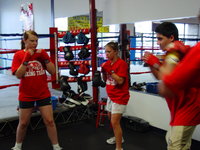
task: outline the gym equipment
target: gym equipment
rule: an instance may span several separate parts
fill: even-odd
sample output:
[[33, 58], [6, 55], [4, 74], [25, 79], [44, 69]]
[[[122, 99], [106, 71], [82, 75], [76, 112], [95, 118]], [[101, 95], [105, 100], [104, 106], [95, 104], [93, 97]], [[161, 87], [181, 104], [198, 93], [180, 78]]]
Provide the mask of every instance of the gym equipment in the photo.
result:
[[67, 31], [63, 38], [63, 42], [66, 44], [73, 43], [75, 43], [76, 40], [74, 35], [68, 31]]
[[67, 80], [68, 78], [68, 76], [61, 76], [60, 79], [60, 87], [62, 91], [69, 91], [71, 89], [70, 85], [69, 85]]
[[70, 72], [69, 70], [70, 75], [75, 76], [79, 75], [78, 74], [78, 71], [74, 65], [73, 62], [69, 62], [69, 66]]
[[88, 87], [87, 84], [88, 83], [82, 80], [83, 76], [80, 76], [80, 78], [79, 76], [77, 80], [78, 88], [77, 90], [79, 94], [84, 92], [87, 91]]
[[87, 75], [85, 74], [88, 74], [90, 72], [90, 68], [89, 65], [83, 64], [81, 64], [78, 70], [79, 73]]
[[105, 87], [106, 85], [106, 83], [102, 81], [101, 74], [101, 72], [100, 71], [96, 71], [94, 74], [94, 76], [92, 81], [92, 85], [95, 87], [100, 87], [98, 86]]
[[74, 59], [74, 55], [72, 51], [70, 49], [71, 46], [66, 46], [63, 48], [64, 54], [65, 61], [66, 60], [70, 61], [70, 60]]
[[78, 44], [82, 44], [87, 45], [89, 41], [89, 38], [82, 32], [80, 32], [77, 36], [77, 42]]
[[88, 49], [86, 47], [82, 47], [79, 53], [78, 54], [79, 58], [81, 59], [85, 59], [89, 57], [90, 57], [90, 53]]

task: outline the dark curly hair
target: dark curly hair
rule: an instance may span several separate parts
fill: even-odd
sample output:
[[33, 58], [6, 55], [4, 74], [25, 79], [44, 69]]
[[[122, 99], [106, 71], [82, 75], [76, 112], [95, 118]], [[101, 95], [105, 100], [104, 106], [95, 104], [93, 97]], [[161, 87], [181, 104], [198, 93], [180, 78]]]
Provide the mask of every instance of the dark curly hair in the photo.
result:
[[174, 36], [174, 40], [179, 40], [178, 35], [179, 35], [178, 30], [175, 24], [170, 22], [164, 22], [162, 23], [156, 27], [155, 32], [163, 35], [169, 38], [173, 35]]

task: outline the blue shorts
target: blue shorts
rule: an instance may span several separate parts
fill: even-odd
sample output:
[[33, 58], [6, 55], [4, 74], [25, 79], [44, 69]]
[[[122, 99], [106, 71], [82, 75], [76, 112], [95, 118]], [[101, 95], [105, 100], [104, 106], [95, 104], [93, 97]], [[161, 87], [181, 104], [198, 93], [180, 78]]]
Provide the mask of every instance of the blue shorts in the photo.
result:
[[42, 106], [51, 105], [52, 103], [51, 98], [49, 97], [44, 99], [33, 101], [27, 101], [29, 102], [25, 101], [19, 101], [19, 108], [32, 108], [36, 106], [38, 107]]

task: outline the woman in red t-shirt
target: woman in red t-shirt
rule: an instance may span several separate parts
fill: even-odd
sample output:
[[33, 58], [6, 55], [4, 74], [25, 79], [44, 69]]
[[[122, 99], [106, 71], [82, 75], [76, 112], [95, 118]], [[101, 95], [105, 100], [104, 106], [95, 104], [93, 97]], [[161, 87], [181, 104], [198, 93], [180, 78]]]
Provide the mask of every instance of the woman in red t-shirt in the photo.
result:
[[122, 142], [124, 141], [122, 137], [122, 130], [120, 125], [120, 121], [123, 113], [124, 113], [126, 106], [129, 100], [130, 95], [129, 94], [129, 84], [128, 67], [127, 63], [118, 56], [118, 43], [112, 42], [108, 42], [110, 43], [106, 44], [105, 49], [106, 56], [109, 60], [102, 64], [102, 70], [104, 81], [106, 81], [106, 90], [108, 97], [106, 108], [108, 112], [110, 118], [114, 133], [115, 136], [110, 138], [106, 141], [109, 144], [116, 144], [116, 150], [122, 150]]
[[19, 123], [17, 129], [15, 146], [11, 149], [16, 150], [21, 150], [22, 145], [26, 132], [34, 107], [37, 106], [40, 111], [42, 117], [46, 126], [49, 137], [53, 146], [53, 150], [62, 150], [58, 143], [57, 132], [53, 117], [53, 112], [51, 102], [51, 98], [50, 92], [48, 88], [46, 70], [51, 74], [55, 74], [55, 65], [51, 62], [49, 57], [45, 50], [37, 49], [36, 48], [38, 44], [38, 34], [34, 31], [26, 31], [23, 36], [22, 45], [22, 50], [15, 53], [12, 64], [12, 72], [16, 77], [20, 79], [19, 92]]

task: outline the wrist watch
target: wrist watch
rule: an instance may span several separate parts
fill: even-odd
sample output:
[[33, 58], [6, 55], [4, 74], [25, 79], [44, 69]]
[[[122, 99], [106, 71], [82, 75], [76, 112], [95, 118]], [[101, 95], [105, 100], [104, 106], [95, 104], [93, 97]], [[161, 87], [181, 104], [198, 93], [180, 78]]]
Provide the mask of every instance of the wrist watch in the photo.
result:
[[28, 61], [26, 61], [22, 63], [24, 64], [22, 65], [27, 66], [28, 65]]

